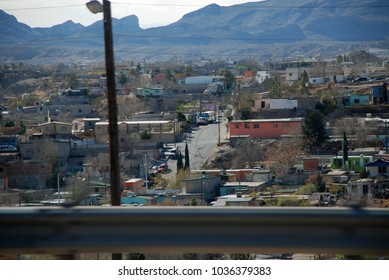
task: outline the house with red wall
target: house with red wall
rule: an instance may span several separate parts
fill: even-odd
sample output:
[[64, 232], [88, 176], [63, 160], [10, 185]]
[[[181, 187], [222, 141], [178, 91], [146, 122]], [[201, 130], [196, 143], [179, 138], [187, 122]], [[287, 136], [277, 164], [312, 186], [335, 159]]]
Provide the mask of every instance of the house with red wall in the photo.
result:
[[229, 123], [229, 127], [230, 137], [247, 136], [254, 139], [279, 139], [284, 136], [291, 135], [301, 135], [302, 129], [303, 118], [284, 118], [282, 119], [261, 119], [239, 120], [234, 120]]

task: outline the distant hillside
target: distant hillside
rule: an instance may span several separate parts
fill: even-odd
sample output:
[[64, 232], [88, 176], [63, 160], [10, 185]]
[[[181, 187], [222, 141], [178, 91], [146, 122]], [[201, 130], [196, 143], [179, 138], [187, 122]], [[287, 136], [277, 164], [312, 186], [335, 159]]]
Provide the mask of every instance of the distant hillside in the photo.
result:
[[[141, 29], [137, 17], [133, 15], [120, 19], [113, 20], [115, 55], [119, 58], [130, 59], [162, 59], [177, 56], [192, 58], [200, 56], [253, 56], [263, 60], [295, 56], [332, 56], [359, 49], [371, 49], [379, 54], [389, 54], [389, 4], [387, 0], [298, 0], [292, 1], [271, 0], [261, 2], [249, 3], [227, 7], [223, 7], [213, 4], [186, 15], [175, 23], [157, 28]], [[2, 38], [0, 59], [4, 61], [11, 60], [44, 60], [48, 61], [90, 59], [103, 58], [103, 34], [102, 20], [86, 27], [70, 21], [48, 28], [32, 28], [17, 21], [15, 17], [0, 11], [0, 37]]]

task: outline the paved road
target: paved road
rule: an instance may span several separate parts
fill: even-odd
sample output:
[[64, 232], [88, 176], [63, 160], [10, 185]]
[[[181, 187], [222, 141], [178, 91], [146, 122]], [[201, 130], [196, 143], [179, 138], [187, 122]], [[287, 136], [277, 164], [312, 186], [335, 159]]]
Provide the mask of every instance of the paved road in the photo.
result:
[[211, 155], [213, 151], [217, 146], [219, 139], [219, 127], [220, 129], [220, 140], [224, 140], [226, 133], [226, 128], [224, 123], [215, 123], [204, 126], [200, 126], [194, 129], [190, 135], [189, 133], [183, 142], [178, 144], [184, 156], [185, 143], [188, 143], [188, 146], [190, 158], [190, 169], [194, 170], [197, 169], [201, 169], [203, 165]]
[[[185, 155], [185, 146], [186, 142], [188, 145], [190, 160], [190, 169], [192, 170], [201, 169], [203, 165], [210, 156], [216, 147], [219, 140], [219, 126], [220, 128], [220, 140], [223, 141], [226, 136], [226, 131], [225, 120], [221, 123], [209, 124], [205, 126], [200, 126], [193, 129], [192, 133], [188, 133], [185, 138], [184, 142], [176, 143], [183, 156]], [[171, 171], [164, 176], [169, 179], [173, 179], [176, 174], [176, 169], [177, 161], [169, 159], [168, 164]], [[184, 161], [185, 164], [185, 158]]]

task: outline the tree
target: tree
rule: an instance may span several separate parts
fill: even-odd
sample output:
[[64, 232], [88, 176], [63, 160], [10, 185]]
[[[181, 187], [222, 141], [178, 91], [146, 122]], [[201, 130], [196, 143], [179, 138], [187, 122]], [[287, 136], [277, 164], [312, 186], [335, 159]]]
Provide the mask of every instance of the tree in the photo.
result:
[[326, 185], [323, 178], [320, 173], [316, 174], [313, 174], [309, 177], [308, 178], [305, 183], [306, 183], [307, 187], [309, 185], [313, 185], [315, 186], [317, 191], [320, 192], [325, 192], [326, 190]]
[[251, 111], [254, 106], [255, 100], [255, 95], [254, 93], [246, 92], [240, 92], [238, 98], [238, 105], [239, 103], [237, 110], [238, 111], [241, 113], [241, 119], [250, 119]]
[[151, 139], [151, 135], [148, 130], [143, 130], [140, 134], [140, 138], [143, 140], [147, 140]]
[[181, 152], [179, 152], [177, 160], [177, 172], [178, 172], [184, 168], [182, 155]]
[[128, 82], [128, 77], [122, 72], [119, 77], [119, 82], [121, 86], [122, 86]]
[[326, 190], [326, 185], [323, 179], [323, 178], [320, 173], [317, 176], [316, 181], [316, 185], [318, 189], [319, 192], [325, 192]]
[[81, 201], [85, 199], [91, 192], [90, 186], [89, 188], [88, 186], [88, 182], [86, 181], [80, 180], [74, 175], [69, 177], [65, 178], [65, 190], [68, 192], [72, 193], [71, 199], [78, 205], [79, 205]]
[[273, 76], [275, 77], [270, 79], [269, 93], [269, 97], [274, 98], [280, 98], [281, 96], [281, 82], [279, 77], [277, 76]]
[[240, 139], [236, 146], [236, 154], [233, 155], [233, 163], [232, 168], [241, 168], [247, 165], [251, 167], [256, 166], [258, 161], [259, 162], [266, 160], [265, 156], [269, 146], [269, 142], [266, 140], [256, 141], [250, 138]]
[[310, 112], [306, 115], [304, 124], [302, 129], [303, 135], [304, 144], [309, 150], [313, 151], [317, 151], [318, 148], [325, 142], [327, 138], [327, 134], [325, 129], [324, 118], [323, 114], [319, 112]]
[[190, 77], [195, 75], [195, 73], [192, 66], [191, 65], [187, 65], [185, 69], [184, 70], [184, 76], [186, 77]]
[[72, 89], [78, 88], [79, 84], [79, 81], [76, 75], [74, 74], [72, 74], [67, 77], [67, 81], [68, 87], [70, 87]]
[[327, 116], [329, 114], [335, 110], [336, 108], [336, 101], [335, 99], [323, 98], [322, 102], [321, 103], [321, 108], [320, 108], [322, 113]]
[[174, 76], [170, 69], [166, 69], [166, 74], [165, 78], [168, 80], [173, 80], [174, 78]]
[[296, 193], [299, 195], [309, 195], [318, 191], [317, 186], [313, 183], [308, 183], [303, 186], [298, 188]]
[[230, 71], [226, 69], [222, 70], [219, 74], [225, 77], [226, 87], [226, 89], [231, 89], [234, 84], [236, 79], [235, 78], [234, 74]]
[[308, 86], [309, 80], [307, 72], [306, 73], [305, 69], [301, 75], [300, 80], [300, 93], [303, 95], [305, 95], [309, 93]]
[[187, 121], [186, 116], [181, 112], [177, 112], [176, 116], [178, 121], [181, 122], [183, 122]]
[[303, 149], [302, 141], [298, 138], [287, 139], [282, 141], [278, 141], [271, 144], [267, 152], [267, 159], [266, 161], [270, 164], [270, 168], [277, 178], [281, 178], [287, 174], [288, 174], [292, 167], [299, 162], [299, 160], [304, 153]]
[[343, 57], [340, 55], [339, 54], [336, 58], [336, 63], [340, 65], [343, 61]]
[[138, 63], [136, 67], [135, 74], [138, 75], [141, 73], [142, 69], [140, 63]]
[[188, 145], [186, 142], [185, 149], [185, 163], [184, 168], [185, 170], [189, 170], [190, 168], [190, 163], [189, 152]]
[[370, 173], [366, 168], [362, 168], [359, 175], [360, 179], [369, 178], [370, 174]]
[[194, 197], [191, 201], [190, 205], [193, 206], [197, 206], [198, 204], [197, 200], [196, 200]]
[[348, 159], [348, 140], [346, 134], [346, 133], [344, 130], [343, 137], [342, 153], [343, 157], [343, 166], [345, 167], [347, 165]]

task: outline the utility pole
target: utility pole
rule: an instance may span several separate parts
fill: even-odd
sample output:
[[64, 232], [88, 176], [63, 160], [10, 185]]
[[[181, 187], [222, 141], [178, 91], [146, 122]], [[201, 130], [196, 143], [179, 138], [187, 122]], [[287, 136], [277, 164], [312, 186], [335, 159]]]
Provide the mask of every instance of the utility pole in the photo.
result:
[[60, 196], [61, 198], [60, 191], [60, 182], [59, 175], [61, 174], [57, 173], [57, 195], [58, 193], [57, 197], [58, 201], [58, 206], [60, 206]]
[[147, 191], [148, 189], [148, 169], [147, 158], [147, 154], [145, 154], [144, 159], [144, 164], [145, 180], [145, 185]]
[[112, 23], [110, 2], [106, 0], [103, 0], [104, 29], [105, 51], [107, 83], [108, 112], [109, 116], [109, 138], [110, 160], [110, 170], [111, 206], [120, 206], [120, 177], [119, 158], [118, 123], [117, 125], [118, 119], [117, 114], [118, 114], [116, 97], [115, 78], [114, 56], [113, 52]]
[[[121, 196], [120, 191], [120, 177], [119, 154], [118, 119], [118, 113], [116, 97], [115, 78], [114, 56], [113, 49], [112, 21], [111, 12], [111, 3], [107, 0], [103, 0], [103, 4], [96, 0], [92, 0], [86, 4], [89, 10], [93, 13], [103, 13], [104, 29], [105, 57], [107, 84], [108, 111], [109, 125], [109, 139], [110, 161], [110, 181], [111, 203], [112, 206], [120, 206], [121, 201], [120, 200]], [[121, 260], [123, 255], [119, 253], [112, 253], [112, 260]]]

